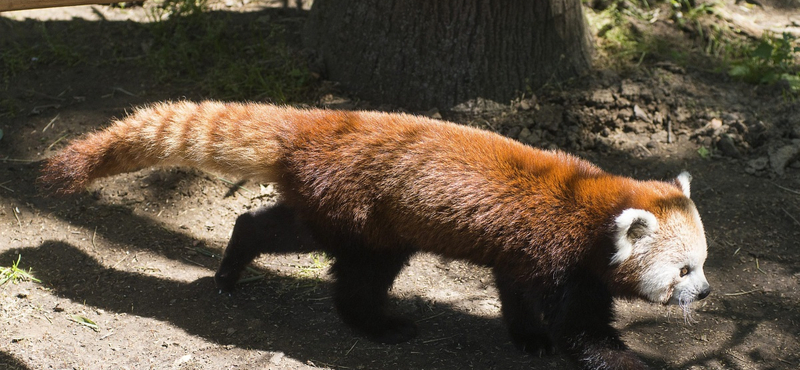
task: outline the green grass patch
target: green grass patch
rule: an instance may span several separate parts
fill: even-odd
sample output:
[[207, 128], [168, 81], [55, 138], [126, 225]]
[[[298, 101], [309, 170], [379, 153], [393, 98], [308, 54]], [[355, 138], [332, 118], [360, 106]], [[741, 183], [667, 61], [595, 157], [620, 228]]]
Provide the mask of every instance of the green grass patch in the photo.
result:
[[68, 41], [67, 35], [54, 29], [50, 22], [38, 22], [31, 27], [17, 27], [11, 26], [3, 31], [9, 33], [0, 40], [0, 71], [3, 83], [8, 84], [11, 78], [18, 74], [40, 66], [58, 65], [70, 67], [78, 64], [85, 60], [83, 54], [77, 46]]
[[704, 146], [700, 146], [697, 151], [698, 155], [703, 159], [707, 159], [711, 158], [712, 152], [712, 150], [707, 148]]
[[38, 283], [42, 282], [33, 276], [30, 267], [27, 272], [23, 269], [19, 268], [19, 264], [21, 260], [21, 255], [18, 255], [17, 261], [12, 263], [12, 266], [8, 267], [4, 267], [0, 268], [0, 286], [4, 285], [9, 282], [16, 284], [20, 282], [27, 281], [32, 281]]
[[708, 3], [698, 3], [693, 0], [668, 0], [671, 10], [671, 19], [681, 26], [686, 26], [688, 22], [698, 22], [705, 17], [714, 14], [716, 7], [720, 5], [714, 2]]
[[752, 45], [743, 51], [741, 57], [734, 59], [728, 72], [730, 76], [755, 84], [769, 84], [784, 80], [793, 92], [800, 92], [800, 75], [798, 69], [797, 61], [800, 54], [800, 46], [796, 46], [797, 42], [796, 37], [789, 33], [784, 33], [779, 37], [767, 32], [759, 42]]
[[[800, 49], [796, 37], [788, 33], [777, 35], [766, 33], [761, 40], [754, 41], [733, 31], [733, 27], [717, 14], [720, 4], [713, 2], [696, 2], [692, 0], [610, 0], [600, 3], [602, 8], [587, 12], [590, 23], [596, 34], [601, 63], [615, 69], [621, 69], [640, 66], [644, 60], [667, 61], [683, 66], [711, 65], [713, 70], [753, 84], [769, 84], [784, 81], [792, 92], [800, 92], [800, 78], [797, 61], [800, 57]], [[662, 22], [660, 34], [655, 33], [656, 27], [650, 26], [656, 22]]]
[[286, 24], [294, 26], [296, 19], [285, 20], [280, 13], [268, 9], [257, 13], [245, 13], [222, 11], [210, 11], [205, 0], [169, 0], [159, 3], [155, 1], [146, 3], [151, 22], [115, 21], [96, 22], [83, 20], [61, 21], [48, 21], [0, 19], [0, 88], [13, 87], [13, 79], [23, 73], [39, 69], [56, 68], [68, 74], [75, 65], [117, 70], [122, 73], [133, 71], [149, 76], [156, 84], [164, 86], [176, 85], [203, 97], [225, 100], [268, 100], [276, 102], [291, 102], [307, 100], [315, 81], [304, 60], [291, 46], [300, 42], [296, 30], [287, 29]]
[[265, 17], [256, 18], [254, 22], [236, 22], [230, 13], [207, 12], [205, 0], [184, 0], [168, 3], [167, 7], [153, 13], [154, 22], [148, 26], [154, 41], [148, 55], [147, 62], [156, 72], [159, 79], [164, 82], [193, 83], [198, 85], [205, 94], [221, 99], [268, 99], [280, 102], [304, 100], [314, 79], [299, 57], [290, 52], [286, 42], [287, 32], [282, 26]]
[[648, 29], [649, 25], [660, 17], [664, 18], [662, 8], [656, 7], [645, 1], [635, 1], [615, 0], [604, 3], [604, 8], [586, 12], [589, 22], [595, 33], [601, 65], [615, 69], [624, 69], [641, 65], [645, 59], [657, 56], [661, 59], [683, 59], [686, 51], [673, 48], [664, 39], [654, 36]]
[[304, 277], [308, 277], [318, 279], [320, 278], [320, 274], [324, 271], [330, 266], [331, 260], [324, 252], [314, 253], [308, 254], [311, 259], [311, 263], [307, 265], [298, 266], [300, 276]]
[[[713, 16], [715, 3], [695, 5], [692, 0], [611, 0], [603, 3], [603, 8], [587, 12], [590, 23], [595, 30], [601, 58], [606, 64], [616, 69], [642, 65], [645, 60], [670, 61], [682, 66], [691, 65], [699, 57], [705, 58], [707, 55], [714, 54], [718, 48], [718, 40], [724, 36], [724, 30], [711, 22], [710, 26], [704, 20]], [[703, 40], [701, 44], [684, 34], [685, 31], [696, 34], [696, 39]], [[665, 25], [656, 31], [655, 22]]]
[[[15, 99], [11, 98], [7, 98], [3, 99], [0, 99], [0, 117], [5, 117], [7, 116], [14, 117], [21, 113], [22, 111], [21, 105], [19, 101]], [[0, 134], [0, 140], [2, 137]]]

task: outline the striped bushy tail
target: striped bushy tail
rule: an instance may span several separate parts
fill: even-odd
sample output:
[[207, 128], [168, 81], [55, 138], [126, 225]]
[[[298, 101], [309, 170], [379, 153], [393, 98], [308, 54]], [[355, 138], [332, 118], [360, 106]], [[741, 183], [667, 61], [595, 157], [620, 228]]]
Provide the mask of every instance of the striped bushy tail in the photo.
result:
[[198, 103], [179, 102], [175, 103], [162, 103], [140, 109], [124, 119], [115, 122], [107, 128], [76, 141], [45, 162], [39, 182], [46, 190], [59, 194], [67, 194], [79, 192], [96, 179], [155, 166], [184, 165], [208, 171], [270, 181], [273, 177], [273, 166], [278, 157], [276, 132], [286, 120], [279, 117], [288, 109], [265, 105], [210, 102]]
[[78, 192], [96, 179], [120, 173], [129, 172], [138, 169], [134, 162], [129, 157], [130, 147], [121, 142], [117, 136], [117, 130], [109, 129], [108, 130], [92, 134], [88, 137], [73, 143], [57, 154], [47, 160], [42, 170], [42, 174], [38, 181], [46, 189], [59, 194], [69, 194]]

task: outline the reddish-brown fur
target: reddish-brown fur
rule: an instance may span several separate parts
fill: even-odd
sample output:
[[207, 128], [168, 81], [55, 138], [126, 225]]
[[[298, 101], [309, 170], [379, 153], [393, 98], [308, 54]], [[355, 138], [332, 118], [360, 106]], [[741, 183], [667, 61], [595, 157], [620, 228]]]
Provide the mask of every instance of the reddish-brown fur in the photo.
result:
[[[185, 165], [277, 183], [291, 203], [301, 203], [320, 218], [368, 236], [370, 245], [381, 246], [402, 240], [434, 253], [487, 265], [507, 265], [509, 269], [525, 269], [524, 260], [538, 260], [539, 271], [519, 271], [520, 276], [554, 276], [589, 259], [591, 253], [611, 254], [612, 250], [593, 251], [582, 248], [601, 238], [609, 217], [628, 207], [650, 210], [657, 215], [680, 207], [664, 200], [670, 198], [685, 199], [678, 188], [659, 182], [641, 182], [608, 174], [589, 163], [563, 153], [538, 150], [488, 132], [404, 114], [310, 110], [252, 104], [194, 103], [183, 102], [146, 108], [104, 130], [72, 144], [47, 162], [40, 181], [60, 193], [78, 192], [95, 179], [159, 164]], [[253, 148], [252, 156], [226, 157], [236, 148]], [[143, 138], [140, 130], [144, 126], [158, 126], [154, 138]], [[598, 254], [599, 267], [606, 271], [605, 262]], [[554, 228], [549, 220], [558, 220], [562, 227]], [[194, 148], [202, 136], [206, 145]], [[262, 156], [259, 152], [270, 153], [272, 158]]]
[[285, 202], [315, 231], [318, 238], [351, 239], [368, 248], [388, 251], [421, 250], [492, 267], [513, 286], [541, 286], [544, 291], [570, 280], [576, 273], [599, 277], [613, 296], [639, 297], [635, 265], [609, 266], [609, 257], [616, 251], [608, 235], [617, 214], [628, 208], [646, 209], [658, 217], [687, 208], [691, 203], [674, 183], [641, 181], [610, 175], [584, 160], [556, 151], [541, 151], [489, 132], [411, 115], [368, 112], [346, 112], [252, 104], [179, 102], [141, 109], [110, 127], [73, 143], [47, 162], [40, 181], [57, 193], [77, 193], [95, 179], [154, 165], [184, 165], [278, 184]]

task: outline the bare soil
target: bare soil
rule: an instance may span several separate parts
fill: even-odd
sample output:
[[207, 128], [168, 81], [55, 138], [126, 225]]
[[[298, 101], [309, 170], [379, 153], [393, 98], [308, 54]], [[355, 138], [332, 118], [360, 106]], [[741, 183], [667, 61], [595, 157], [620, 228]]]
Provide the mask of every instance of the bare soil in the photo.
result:
[[[237, 215], [273, 203], [277, 195], [269, 185], [248, 183], [239, 188], [226, 179], [186, 169], [146, 170], [99, 181], [78, 197], [54, 198], [40, 193], [34, 185], [40, 161], [62, 147], [65, 142], [103, 126], [132, 107], [166, 99], [205, 98], [179, 86], [157, 84], [146, 69], [78, 65], [70, 67], [42, 65], [15, 76], [0, 91], [0, 101], [15, 101], [15, 114], [0, 112], [0, 266], [9, 266], [21, 255], [20, 267], [30, 270], [42, 283], [25, 282], [0, 286], [0, 369], [185, 369], [258, 368], [281, 369], [329, 368], [344, 369], [545, 369], [569, 367], [564, 356], [533, 357], [516, 350], [507, 338], [490, 272], [482, 268], [425, 255], [416, 256], [395, 283], [393, 309], [417, 320], [420, 336], [407, 343], [391, 346], [372, 343], [358, 337], [340, 322], [332, 307], [324, 259], [309, 254], [260, 257], [252, 267], [265, 277], [242, 285], [234, 296], [219, 295], [211, 280]], [[475, 101], [443, 116], [461, 123], [484, 127], [538, 146], [560, 148], [591, 160], [611, 172], [638, 178], [670, 178], [686, 168], [694, 175], [692, 194], [704, 221], [710, 249], [705, 271], [714, 291], [697, 305], [689, 323], [677, 309], [640, 302], [617, 302], [618, 326], [629, 346], [655, 368], [706, 369], [800, 369], [800, 170], [796, 149], [800, 148], [800, 106], [778, 86], [753, 86], [732, 81], [723, 73], [664, 62], [625, 75], [603, 69], [577, 82], [501, 107]], [[0, 14], [0, 29], [11, 22], [33, 28], [45, 23], [68, 33], [71, 16], [98, 23], [96, 39], [82, 34], [87, 48], [143, 19], [136, 10], [89, 6]], [[759, 22], [792, 27], [800, 18], [796, 2], [784, 1], [746, 8], [726, 0], [730, 12], [757, 12]], [[315, 105], [362, 109], [375, 107], [337, 95], [324, 95]], [[96, 328], [78, 323], [83, 317], [95, 322]]]

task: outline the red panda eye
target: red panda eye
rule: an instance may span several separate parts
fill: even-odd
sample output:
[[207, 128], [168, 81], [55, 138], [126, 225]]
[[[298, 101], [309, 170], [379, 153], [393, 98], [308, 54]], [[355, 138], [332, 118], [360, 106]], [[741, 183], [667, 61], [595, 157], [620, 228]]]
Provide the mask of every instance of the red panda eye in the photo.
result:
[[686, 276], [689, 272], [688, 268], [686, 267], [682, 267], [680, 271], [680, 277], [682, 277]]

